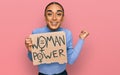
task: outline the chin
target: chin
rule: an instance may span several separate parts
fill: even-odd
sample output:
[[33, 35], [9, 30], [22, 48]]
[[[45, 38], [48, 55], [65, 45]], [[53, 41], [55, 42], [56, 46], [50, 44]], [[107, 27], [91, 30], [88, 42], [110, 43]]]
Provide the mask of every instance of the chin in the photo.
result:
[[50, 27], [51, 30], [56, 30], [60, 27], [52, 28], [54, 27]]
[[60, 26], [54, 26], [56, 27], [52, 26], [46, 25], [50, 28], [49, 29], [53, 30], [57, 30]]

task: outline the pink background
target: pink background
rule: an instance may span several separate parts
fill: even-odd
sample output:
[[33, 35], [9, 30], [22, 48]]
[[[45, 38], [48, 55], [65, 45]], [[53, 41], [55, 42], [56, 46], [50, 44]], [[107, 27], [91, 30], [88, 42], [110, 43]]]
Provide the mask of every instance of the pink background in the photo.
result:
[[[62, 26], [71, 30], [73, 34], [73, 45], [75, 46], [76, 43], [78, 39], [78, 36], [81, 30], [84, 29], [90, 32], [90, 36], [87, 38], [85, 42], [81, 53], [77, 61], [72, 65], [68, 65], [67, 68], [69, 75], [120, 75], [120, 1], [118, 0], [56, 0], [57, 1], [61, 3], [64, 7], [65, 11], [65, 17]], [[4, 0], [0, 0], [0, 75], [37, 75], [37, 71], [38, 73], [37, 67], [32, 65], [32, 64], [27, 57], [27, 51], [25, 47], [24, 42], [25, 38], [28, 37], [32, 30], [36, 28], [41, 27], [45, 25], [44, 16], [44, 9], [46, 5], [50, 2], [55, 0]]]

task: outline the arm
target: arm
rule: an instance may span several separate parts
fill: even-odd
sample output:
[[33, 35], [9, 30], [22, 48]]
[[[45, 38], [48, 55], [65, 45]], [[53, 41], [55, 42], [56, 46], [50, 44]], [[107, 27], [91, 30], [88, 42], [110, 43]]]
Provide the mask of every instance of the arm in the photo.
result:
[[[32, 48], [32, 42], [31, 38], [26, 38], [25, 41], [25, 45], [28, 51], [28, 57], [32, 62], [32, 52], [31, 54]], [[33, 35], [33, 32], [32, 33]]]
[[28, 51], [28, 57], [32, 62], [32, 55], [31, 51], [32, 41], [30, 38], [26, 38], [25, 41], [25, 45]]
[[84, 33], [84, 34], [82, 33], [86, 31], [81, 31], [80, 36], [80, 38], [74, 48], [72, 46], [72, 36], [71, 32], [68, 33], [67, 40], [68, 38], [67, 47], [67, 52], [68, 62], [69, 64], [73, 64], [78, 57], [81, 51], [84, 41], [84, 40], [88, 35], [90, 33]]
[[28, 57], [32, 62], [32, 54], [29, 50], [28, 53]]
[[[26, 38], [25, 43], [26, 47], [28, 51], [28, 57], [32, 62], [32, 55], [31, 50], [32, 52], [32, 39], [30, 38]], [[33, 30], [32, 33], [33, 34], [35, 34], [39, 32], [40, 34], [39, 30], [35, 29], [37, 30]]]

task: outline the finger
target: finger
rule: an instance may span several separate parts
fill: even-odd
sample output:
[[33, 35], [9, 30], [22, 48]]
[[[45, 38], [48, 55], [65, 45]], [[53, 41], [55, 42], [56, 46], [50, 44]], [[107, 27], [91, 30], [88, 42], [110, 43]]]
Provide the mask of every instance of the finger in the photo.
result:
[[28, 39], [25, 39], [25, 43], [32, 43], [32, 40], [30, 38], [26, 38]]
[[32, 47], [32, 44], [27, 44], [26, 47]]
[[88, 32], [84, 34], [85, 38], [90, 34]]
[[25, 41], [32, 41], [31, 38], [26, 38]]
[[82, 33], [84, 33], [83, 29], [81, 32]]
[[86, 31], [85, 34], [87, 36], [90, 34]]
[[85, 34], [89, 34], [87, 31], [83, 30], [82, 33]]
[[33, 44], [30, 42], [25, 42], [26, 45]]
[[30, 41], [25, 41], [25, 43], [32, 43], [32, 41], [28, 40]]
[[29, 43], [29, 46], [32, 46], [32, 43]]

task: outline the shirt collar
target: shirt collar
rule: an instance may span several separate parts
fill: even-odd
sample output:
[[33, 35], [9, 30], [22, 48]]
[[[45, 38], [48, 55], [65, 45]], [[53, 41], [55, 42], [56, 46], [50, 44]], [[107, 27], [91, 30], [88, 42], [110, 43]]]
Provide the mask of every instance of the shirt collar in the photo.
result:
[[60, 27], [56, 30], [52, 30], [46, 25], [45, 29], [49, 32], [52, 32], [61, 31], [61, 27]]

